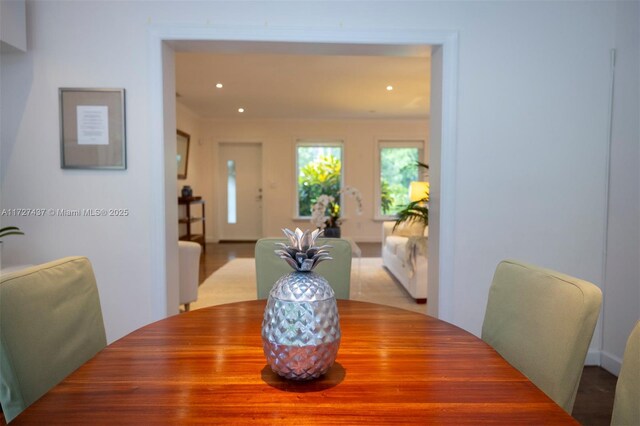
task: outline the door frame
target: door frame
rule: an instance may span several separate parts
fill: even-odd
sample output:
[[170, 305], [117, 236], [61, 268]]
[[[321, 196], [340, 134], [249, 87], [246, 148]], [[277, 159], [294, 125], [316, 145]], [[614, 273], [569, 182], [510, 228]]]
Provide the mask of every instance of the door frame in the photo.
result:
[[152, 281], [150, 308], [152, 321], [178, 313], [177, 262], [177, 207], [175, 201], [175, 183], [176, 167], [171, 160], [171, 152], [175, 160], [176, 141], [174, 45], [174, 41], [265, 42], [363, 44], [430, 45], [439, 53], [441, 92], [441, 104], [431, 106], [439, 109], [435, 115], [439, 117], [437, 138], [430, 136], [430, 151], [438, 153], [437, 158], [430, 154], [431, 160], [439, 167], [432, 167], [431, 175], [438, 184], [432, 186], [433, 196], [430, 205], [433, 215], [429, 243], [429, 249], [435, 264], [430, 268], [428, 313], [449, 322], [454, 320], [454, 292], [456, 192], [457, 97], [459, 43], [457, 30], [419, 30], [403, 29], [385, 30], [377, 28], [359, 29], [341, 28], [339, 32], [332, 28], [287, 28], [228, 26], [222, 27], [176, 24], [148, 25], [149, 71], [149, 89], [148, 104], [151, 142], [149, 154], [153, 186], [150, 195], [151, 209], [150, 256], [149, 268]]
[[[226, 144], [235, 144], [233, 145], [250, 144], [260, 146], [261, 154], [260, 162], [261, 170], [260, 178], [262, 184], [263, 206], [261, 220], [261, 232], [264, 233], [265, 225], [264, 204], [265, 200], [264, 181], [265, 183], [264, 150], [264, 144], [262, 141], [248, 140], [242, 140], [224, 139], [216, 141], [213, 155], [212, 164], [219, 165], [220, 154], [221, 150], [221, 145]], [[214, 214], [218, 217], [213, 221], [218, 225], [218, 229], [221, 229], [222, 223], [226, 215], [222, 203], [217, 203], [218, 205]], [[223, 183], [217, 180], [220, 175], [216, 174], [214, 186], [214, 197], [221, 194], [221, 190]], [[214, 233], [214, 238], [216, 242], [221, 240], [221, 236], [217, 229]]]

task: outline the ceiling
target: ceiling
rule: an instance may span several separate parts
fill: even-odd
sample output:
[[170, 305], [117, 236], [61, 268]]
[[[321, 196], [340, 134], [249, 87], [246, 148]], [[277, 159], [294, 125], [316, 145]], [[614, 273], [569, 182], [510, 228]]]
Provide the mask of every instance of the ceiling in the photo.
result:
[[[216, 42], [173, 42], [176, 52], [176, 89], [179, 102], [201, 117], [212, 118], [254, 118], [335, 119], [390, 118], [401, 119], [428, 118], [429, 112], [430, 46], [285, 43]], [[216, 83], [221, 83], [224, 87], [217, 89]], [[238, 108], [244, 108], [244, 113], [239, 113]], [[394, 90], [386, 90], [390, 84]]]

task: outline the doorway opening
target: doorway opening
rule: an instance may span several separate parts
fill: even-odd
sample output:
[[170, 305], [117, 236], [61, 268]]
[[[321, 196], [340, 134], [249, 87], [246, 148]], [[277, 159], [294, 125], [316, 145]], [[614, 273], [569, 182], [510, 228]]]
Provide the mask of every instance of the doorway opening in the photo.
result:
[[[269, 36], [258, 31], [250, 31], [246, 34], [221, 34], [224, 30], [212, 29], [207, 36], [200, 30], [183, 29], [179, 37], [174, 31], [164, 30], [153, 33], [152, 53], [159, 68], [153, 70], [152, 77], [158, 89], [151, 101], [160, 99], [159, 106], [153, 109], [152, 126], [165, 142], [164, 149], [158, 149], [156, 156], [161, 158], [163, 153], [175, 151], [175, 142], [163, 136], [172, 130], [175, 135], [175, 52], [191, 50], [196, 46], [204, 50], [253, 48], [282, 50], [284, 46], [292, 51], [319, 52], [331, 48], [345, 51], [363, 49], [376, 49], [382, 56], [399, 47], [431, 46], [433, 54], [432, 67], [432, 105], [429, 143], [430, 147], [431, 187], [429, 255], [430, 260], [429, 277], [429, 313], [446, 320], [450, 314], [452, 288], [446, 284], [451, 282], [452, 270], [452, 242], [449, 238], [453, 233], [454, 166], [455, 140], [454, 127], [457, 38], [456, 33], [446, 32], [423, 33], [401, 32], [391, 35], [373, 31], [366, 34], [342, 34], [343, 40], [335, 40], [331, 31], [314, 35], [315, 40], [309, 41], [309, 36], [303, 31], [291, 31], [274, 42]], [[168, 162], [158, 161], [165, 166], [157, 168], [155, 173], [163, 177], [165, 198], [155, 197], [154, 202], [164, 205], [165, 216], [162, 224], [157, 224], [159, 244], [151, 255], [164, 267], [154, 269], [159, 295], [152, 303], [154, 315], [160, 318], [175, 312], [177, 289], [173, 288], [174, 277], [177, 273], [175, 250], [172, 246], [176, 232], [173, 208], [167, 194], [175, 193], [175, 180], [169, 177], [174, 175]], [[230, 213], [227, 209], [227, 220]]]

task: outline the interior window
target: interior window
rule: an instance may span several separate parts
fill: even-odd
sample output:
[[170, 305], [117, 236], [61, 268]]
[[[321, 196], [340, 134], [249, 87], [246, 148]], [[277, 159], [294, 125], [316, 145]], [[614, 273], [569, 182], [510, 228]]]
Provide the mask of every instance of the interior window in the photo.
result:
[[377, 182], [377, 215], [384, 218], [391, 218], [403, 207], [409, 203], [409, 187], [411, 182], [421, 180], [421, 173], [416, 164], [418, 161], [423, 162], [424, 143], [420, 141], [380, 141], [379, 146], [379, 178]]
[[297, 204], [297, 217], [311, 217], [312, 207], [320, 195], [324, 194], [334, 196], [339, 203], [338, 191], [342, 188], [342, 142], [298, 142], [296, 149]]

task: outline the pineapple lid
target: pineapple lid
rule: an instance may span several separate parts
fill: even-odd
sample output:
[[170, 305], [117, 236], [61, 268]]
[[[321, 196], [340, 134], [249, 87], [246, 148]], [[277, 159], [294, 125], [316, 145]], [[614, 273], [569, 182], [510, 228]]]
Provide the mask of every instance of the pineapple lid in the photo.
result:
[[310, 272], [321, 262], [325, 260], [332, 260], [327, 249], [333, 247], [329, 245], [315, 246], [316, 239], [322, 234], [323, 230], [317, 229], [310, 233], [309, 230], [303, 231], [296, 227], [295, 232], [285, 228], [283, 231], [289, 240], [290, 244], [276, 243], [281, 249], [274, 250], [276, 254], [283, 259], [295, 270], [301, 272]]
[[276, 243], [280, 248], [275, 250], [276, 254], [285, 261], [295, 270], [283, 276], [277, 281], [270, 292], [270, 296], [277, 299], [287, 301], [320, 301], [336, 297], [334, 291], [324, 277], [312, 271], [319, 263], [325, 260], [331, 260], [327, 249], [332, 247], [329, 245], [315, 246], [316, 239], [323, 233], [322, 229], [317, 229], [312, 232], [308, 230], [303, 231], [296, 227], [296, 230], [283, 229], [284, 234], [289, 240], [290, 244]]

